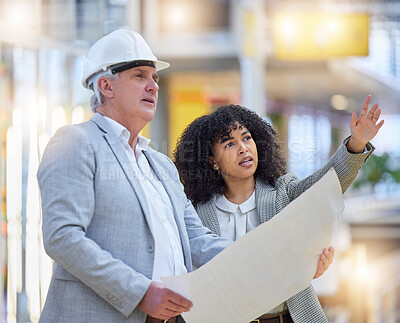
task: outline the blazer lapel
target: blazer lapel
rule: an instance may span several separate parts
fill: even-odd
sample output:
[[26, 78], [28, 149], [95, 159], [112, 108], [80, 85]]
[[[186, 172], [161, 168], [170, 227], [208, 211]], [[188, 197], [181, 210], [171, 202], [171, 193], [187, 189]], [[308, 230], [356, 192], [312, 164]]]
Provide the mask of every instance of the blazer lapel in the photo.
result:
[[264, 183], [260, 181], [256, 181], [256, 189], [255, 196], [258, 215], [260, 224], [269, 221], [272, 217], [276, 215], [275, 205], [276, 197], [276, 192], [273, 187]]
[[201, 203], [197, 205], [196, 209], [199, 216], [203, 224], [207, 227], [214, 233], [220, 236], [221, 236], [220, 227], [217, 214], [216, 203], [216, 196], [214, 195], [211, 200], [205, 203]]
[[131, 187], [135, 193], [138, 199], [144, 214], [149, 223], [149, 219], [146, 215], [150, 213], [149, 212], [147, 201], [144, 192], [130, 162], [125, 153], [125, 149], [115, 134], [110, 127], [107, 121], [103, 116], [97, 113], [90, 119], [99, 127], [99, 130], [103, 132], [103, 137], [117, 161], [128, 181]]

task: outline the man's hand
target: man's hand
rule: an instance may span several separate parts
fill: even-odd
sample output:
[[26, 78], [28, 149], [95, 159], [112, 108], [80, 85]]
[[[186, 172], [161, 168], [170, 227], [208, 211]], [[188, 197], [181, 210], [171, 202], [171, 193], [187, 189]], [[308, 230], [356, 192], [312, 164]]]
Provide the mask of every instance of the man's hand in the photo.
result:
[[335, 251], [333, 247], [331, 246], [327, 249], [325, 248], [321, 254], [318, 263], [317, 270], [313, 278], [314, 279], [319, 277], [324, 274], [325, 271], [329, 268], [330, 264], [332, 264]]
[[193, 304], [189, 300], [167, 288], [161, 283], [156, 282], [152, 282], [138, 306], [142, 311], [155, 318], [166, 320], [172, 317], [178, 316], [183, 312], [187, 312], [192, 308]]
[[381, 113], [381, 110], [378, 103], [375, 103], [368, 113], [368, 106], [371, 99], [371, 95], [368, 95], [364, 102], [362, 107], [360, 116], [357, 119], [357, 114], [353, 111], [350, 124], [351, 137], [347, 143], [347, 149], [351, 152], [356, 153], [360, 153], [364, 151], [365, 146], [370, 140], [374, 138], [383, 124], [385, 120], [381, 120], [378, 124], [376, 124], [378, 120]]

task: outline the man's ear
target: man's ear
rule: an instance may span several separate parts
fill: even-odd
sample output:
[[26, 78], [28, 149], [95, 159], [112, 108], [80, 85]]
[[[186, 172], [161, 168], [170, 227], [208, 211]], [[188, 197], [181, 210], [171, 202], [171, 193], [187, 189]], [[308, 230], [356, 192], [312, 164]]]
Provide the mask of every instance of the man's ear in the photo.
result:
[[97, 82], [98, 87], [103, 96], [107, 98], [113, 98], [114, 96], [112, 87], [111, 80], [104, 77], [100, 77]]

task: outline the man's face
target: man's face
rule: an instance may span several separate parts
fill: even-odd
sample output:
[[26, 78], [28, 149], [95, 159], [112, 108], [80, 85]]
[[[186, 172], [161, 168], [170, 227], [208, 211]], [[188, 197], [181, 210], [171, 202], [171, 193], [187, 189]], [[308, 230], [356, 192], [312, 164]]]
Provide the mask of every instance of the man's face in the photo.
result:
[[112, 113], [116, 121], [122, 124], [130, 131], [139, 131], [149, 122], [153, 119], [156, 109], [159, 88], [158, 83], [159, 78], [154, 67], [146, 66], [139, 66], [119, 73], [119, 78], [111, 80], [113, 96], [112, 101]]

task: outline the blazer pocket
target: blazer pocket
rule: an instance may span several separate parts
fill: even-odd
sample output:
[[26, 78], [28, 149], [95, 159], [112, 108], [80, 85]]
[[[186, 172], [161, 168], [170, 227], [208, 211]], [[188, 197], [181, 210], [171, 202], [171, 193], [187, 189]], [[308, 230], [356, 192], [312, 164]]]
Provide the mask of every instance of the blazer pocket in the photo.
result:
[[63, 268], [59, 266], [56, 266], [54, 269], [54, 273], [53, 275], [55, 279], [70, 281], [80, 282], [80, 280], [78, 279]]

